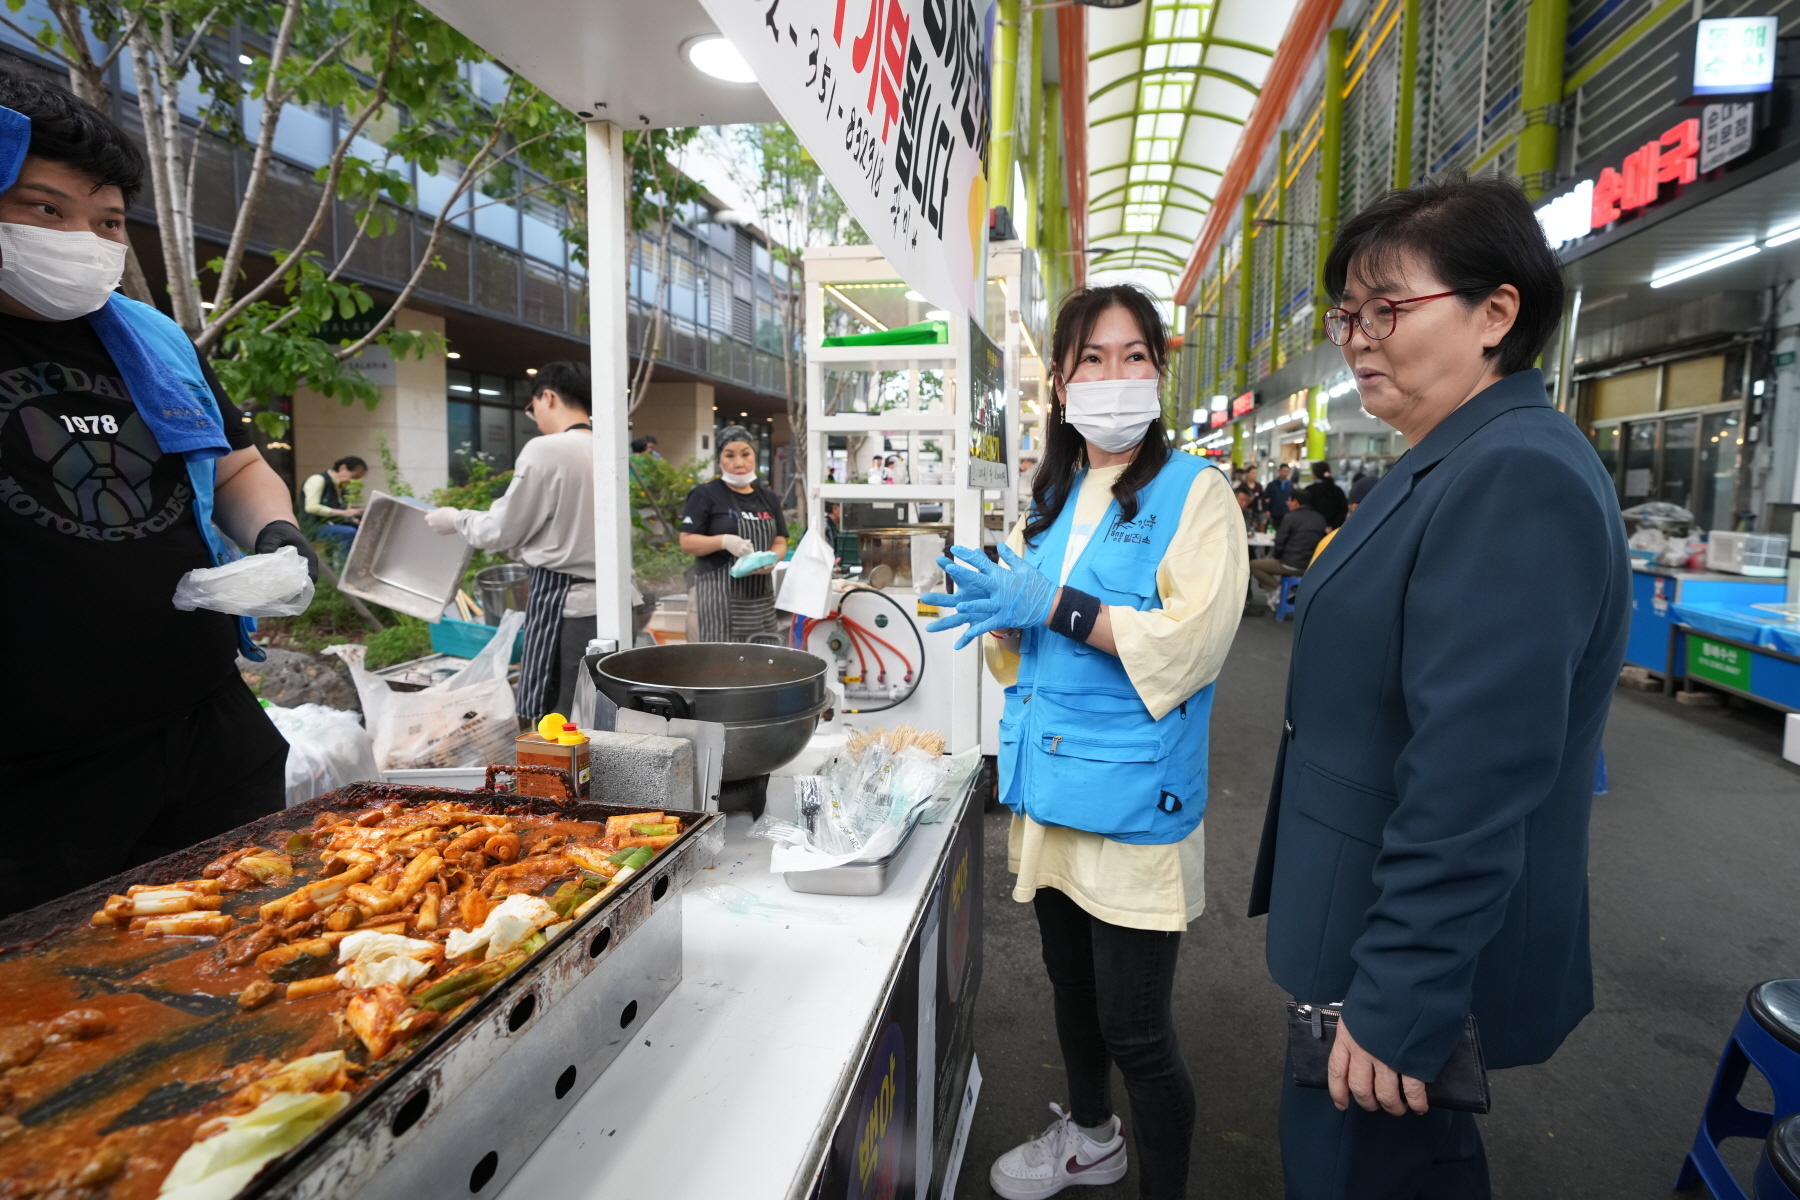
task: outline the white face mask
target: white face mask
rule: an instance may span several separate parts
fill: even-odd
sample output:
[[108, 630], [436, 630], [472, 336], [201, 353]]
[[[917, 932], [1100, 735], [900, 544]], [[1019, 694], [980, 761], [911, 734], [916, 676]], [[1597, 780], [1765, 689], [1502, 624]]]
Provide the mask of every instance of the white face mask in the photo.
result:
[[1123, 452], [1138, 445], [1153, 422], [1160, 418], [1159, 379], [1152, 378], [1073, 382], [1065, 385], [1065, 417], [1090, 443], [1109, 453]]
[[0, 290], [36, 314], [50, 320], [73, 320], [102, 308], [121, 279], [127, 251], [124, 245], [87, 232], [65, 231], [20, 224], [0, 223]]
[[737, 487], [749, 486], [757, 477], [755, 472], [739, 474], [721, 470], [721, 478], [729, 485]]

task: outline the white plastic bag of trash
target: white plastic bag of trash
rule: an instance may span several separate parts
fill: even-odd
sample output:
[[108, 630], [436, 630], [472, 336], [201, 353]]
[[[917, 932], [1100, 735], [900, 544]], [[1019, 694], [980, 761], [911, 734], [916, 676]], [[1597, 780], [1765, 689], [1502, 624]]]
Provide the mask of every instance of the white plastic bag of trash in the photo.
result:
[[289, 745], [285, 779], [285, 803], [288, 808], [350, 783], [381, 778], [375, 760], [373, 740], [355, 712], [335, 709], [320, 704], [303, 704], [290, 709], [270, 705], [264, 710]]
[[217, 567], [190, 570], [180, 579], [174, 594], [174, 606], [183, 612], [202, 608], [236, 616], [259, 617], [295, 616], [304, 612], [313, 600], [314, 588], [307, 565], [294, 546], [284, 546], [272, 553], [247, 556]]

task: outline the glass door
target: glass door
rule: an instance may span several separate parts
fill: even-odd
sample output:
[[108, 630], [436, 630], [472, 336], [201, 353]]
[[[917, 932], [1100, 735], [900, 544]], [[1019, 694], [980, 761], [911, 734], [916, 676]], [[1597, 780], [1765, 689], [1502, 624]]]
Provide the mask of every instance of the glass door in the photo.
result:
[[1736, 488], [1742, 449], [1742, 410], [1704, 414], [1699, 439], [1699, 466], [1694, 510], [1699, 530], [1731, 529], [1735, 526], [1736, 508]]
[[1663, 450], [1659, 486], [1656, 493], [1659, 499], [1693, 511], [1699, 417], [1685, 417], [1665, 421], [1663, 432]]
[[1617, 488], [1619, 460], [1620, 436], [1621, 430], [1617, 425], [1595, 429], [1594, 434], [1595, 447], [1608, 476], [1614, 481]]
[[1625, 462], [1622, 507], [1629, 508], [1649, 500], [1653, 497], [1658, 421], [1633, 422], [1624, 426]]

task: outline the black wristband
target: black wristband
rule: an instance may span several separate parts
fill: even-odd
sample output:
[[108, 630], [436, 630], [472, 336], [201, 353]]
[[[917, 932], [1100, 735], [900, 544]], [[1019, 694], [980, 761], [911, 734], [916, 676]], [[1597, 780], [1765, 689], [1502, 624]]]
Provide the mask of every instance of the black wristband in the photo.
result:
[[1060, 598], [1051, 620], [1051, 629], [1080, 643], [1086, 643], [1091, 635], [1101, 612], [1102, 605], [1099, 599], [1089, 594], [1065, 585], [1060, 591]]

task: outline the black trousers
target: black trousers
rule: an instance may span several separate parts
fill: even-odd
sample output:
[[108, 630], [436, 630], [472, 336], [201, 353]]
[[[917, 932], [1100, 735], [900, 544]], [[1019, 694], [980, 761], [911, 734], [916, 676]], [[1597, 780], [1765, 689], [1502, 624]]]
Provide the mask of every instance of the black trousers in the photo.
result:
[[1130, 929], [1095, 919], [1059, 890], [1040, 888], [1034, 898], [1045, 964], [1054, 990], [1056, 1020], [1075, 1122], [1088, 1128], [1108, 1122], [1114, 1111], [1109, 1092], [1111, 1064], [1118, 1063], [1131, 1105], [1130, 1121], [1142, 1200], [1171, 1200], [1185, 1196], [1196, 1113], [1194, 1087], [1178, 1046], [1170, 1009], [1180, 933]]
[[[44, 741], [61, 747], [53, 752], [0, 761], [0, 808], [12, 833], [0, 842], [0, 916], [34, 907], [136, 865], [169, 854], [283, 808], [287, 744], [237, 673], [202, 702], [159, 723], [143, 725], [128, 719], [96, 721], [89, 730], [46, 726]], [[147, 719], [154, 713], [155, 697], [139, 696]]]
[[1292, 1082], [1292, 1069], [1285, 1069], [1279, 1125], [1287, 1200], [1486, 1200], [1490, 1195], [1487, 1161], [1474, 1115], [1435, 1108], [1422, 1115], [1394, 1116], [1380, 1110], [1370, 1114], [1352, 1101], [1346, 1111], [1338, 1112], [1327, 1089], [1300, 1088]]

